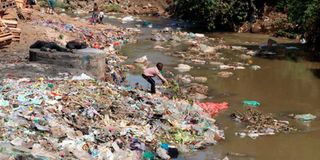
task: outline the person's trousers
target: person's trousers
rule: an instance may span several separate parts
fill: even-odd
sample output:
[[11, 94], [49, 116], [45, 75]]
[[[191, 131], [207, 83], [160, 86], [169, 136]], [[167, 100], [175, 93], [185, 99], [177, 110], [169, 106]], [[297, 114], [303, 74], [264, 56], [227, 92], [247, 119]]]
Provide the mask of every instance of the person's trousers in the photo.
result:
[[151, 85], [151, 93], [156, 93], [155, 86], [155, 82], [152, 78], [152, 77], [144, 75], [143, 73], [142, 76], [145, 80], [147, 80]]

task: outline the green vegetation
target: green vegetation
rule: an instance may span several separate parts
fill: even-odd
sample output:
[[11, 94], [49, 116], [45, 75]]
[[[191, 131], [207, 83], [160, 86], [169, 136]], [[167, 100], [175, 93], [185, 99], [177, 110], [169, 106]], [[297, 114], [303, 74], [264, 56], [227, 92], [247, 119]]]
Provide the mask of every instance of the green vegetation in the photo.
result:
[[121, 10], [121, 6], [118, 4], [107, 4], [105, 7], [105, 11], [108, 12], [119, 12]]
[[303, 33], [308, 42], [312, 45], [312, 49], [314, 50], [319, 49], [320, 39], [320, 0], [306, 0], [302, 1], [298, 0], [288, 0], [287, 9], [288, 7], [288, 15], [289, 21], [294, 23], [298, 25], [299, 30]]
[[285, 31], [285, 30], [280, 29], [273, 35], [276, 37], [284, 37], [292, 39], [295, 39], [298, 35], [298, 34]]
[[[174, 5], [176, 17], [191, 21], [197, 22], [206, 26], [210, 30], [217, 29], [232, 30], [236, 31], [240, 25], [248, 21], [253, 21], [255, 16], [257, 18], [262, 17], [265, 4], [270, 7], [273, 7], [277, 11], [283, 12], [288, 14], [288, 22], [295, 24], [297, 32], [304, 35], [308, 42], [313, 45], [313, 49], [317, 49], [315, 44], [320, 44], [320, 0], [268, 0], [269, 1], [261, 0], [175, 0]], [[284, 30], [280, 30], [276, 33], [280, 36], [283, 35], [289, 37], [295, 37], [296, 35], [290, 31]]]
[[198, 22], [204, 24], [208, 26], [208, 29], [218, 29], [222, 28], [229, 29], [234, 29], [238, 27], [240, 23], [245, 21], [249, 19], [254, 9], [253, 6], [252, 1], [242, 0], [219, 0], [221, 1], [213, 0], [200, 0], [202, 1], [194, 0], [175, 0], [176, 9], [176, 13], [180, 18]]

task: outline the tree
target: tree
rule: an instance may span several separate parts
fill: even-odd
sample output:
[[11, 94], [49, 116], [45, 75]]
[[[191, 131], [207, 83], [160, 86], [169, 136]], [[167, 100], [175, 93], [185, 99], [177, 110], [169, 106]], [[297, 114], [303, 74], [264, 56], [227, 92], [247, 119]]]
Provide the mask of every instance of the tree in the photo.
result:
[[307, 40], [307, 42], [311, 45], [313, 50], [315, 50], [320, 49], [319, 45], [320, 43], [320, 0], [303, 0], [305, 1], [297, 0], [288, 0], [288, 17], [290, 22], [297, 24]]
[[176, 15], [181, 18], [184, 19], [198, 22], [206, 25], [208, 29], [212, 30], [213, 29], [218, 29], [222, 28], [227, 29], [236, 30], [239, 24], [251, 18], [251, 14], [253, 14], [255, 9], [253, 2], [253, 0], [175, 0], [176, 10]]

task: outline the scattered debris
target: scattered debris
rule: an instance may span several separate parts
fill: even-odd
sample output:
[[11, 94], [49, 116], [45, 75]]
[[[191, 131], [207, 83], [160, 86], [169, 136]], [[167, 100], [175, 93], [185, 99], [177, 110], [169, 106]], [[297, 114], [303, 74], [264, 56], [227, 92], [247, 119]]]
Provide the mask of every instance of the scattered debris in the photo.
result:
[[293, 116], [295, 117], [293, 118], [303, 121], [309, 121], [313, 120], [317, 118], [317, 116], [310, 114], [298, 114]]
[[238, 122], [243, 123], [246, 125], [245, 129], [236, 133], [236, 135], [240, 136], [241, 137], [245, 137], [247, 136], [253, 139], [254, 139], [260, 136], [269, 135], [273, 135], [277, 133], [286, 133], [293, 132], [297, 131], [297, 129], [289, 125], [289, 122], [287, 121], [278, 120], [272, 117], [271, 114], [264, 114], [255, 109], [249, 108], [246, 112], [242, 113], [232, 113], [230, 116], [232, 119]]

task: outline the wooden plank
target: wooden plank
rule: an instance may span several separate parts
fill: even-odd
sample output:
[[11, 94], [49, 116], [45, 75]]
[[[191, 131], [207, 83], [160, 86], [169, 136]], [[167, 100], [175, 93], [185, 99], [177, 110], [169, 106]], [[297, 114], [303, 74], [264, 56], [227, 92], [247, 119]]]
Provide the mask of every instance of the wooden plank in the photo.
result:
[[17, 25], [19, 23], [17, 21], [13, 20], [2, 19], [2, 23], [3, 22], [6, 24]]
[[8, 28], [13, 32], [21, 32], [21, 29], [19, 28]]
[[12, 35], [10, 36], [0, 38], [0, 42], [7, 41], [7, 40], [11, 40], [15, 37]]
[[9, 33], [3, 33], [5, 34], [1, 34], [0, 37], [0, 38], [10, 36], [13, 34]]

